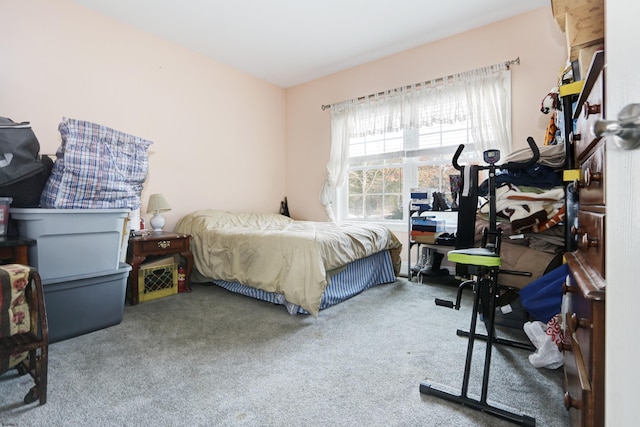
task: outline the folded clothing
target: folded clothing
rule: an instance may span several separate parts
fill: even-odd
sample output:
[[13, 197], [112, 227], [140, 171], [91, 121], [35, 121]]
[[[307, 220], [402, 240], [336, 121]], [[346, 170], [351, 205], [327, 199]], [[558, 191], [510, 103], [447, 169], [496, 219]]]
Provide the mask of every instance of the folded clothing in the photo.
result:
[[[513, 233], [520, 233], [524, 231], [541, 231], [548, 228], [564, 219], [564, 210], [562, 210], [564, 203], [564, 187], [556, 187], [548, 190], [530, 191], [524, 192], [514, 184], [508, 183], [496, 188], [496, 212], [501, 216], [510, 220]], [[479, 210], [486, 215], [489, 211], [489, 203], [485, 203]], [[550, 218], [554, 221], [549, 222]]]
[[[537, 163], [553, 168], [563, 168], [565, 163], [565, 146], [562, 144], [556, 144], [554, 145], [547, 145], [538, 147], [539, 153], [539, 158]], [[526, 161], [532, 157], [531, 148], [525, 148], [514, 151], [504, 158], [503, 163], [516, 162], [521, 162]]]
[[[549, 189], [563, 185], [562, 176], [558, 171], [548, 166], [537, 163], [525, 169], [503, 172], [496, 174], [495, 181], [497, 186], [501, 186], [505, 184], [513, 184], [517, 186], [530, 186], [545, 189]], [[478, 194], [485, 197], [488, 193], [488, 180], [484, 180], [478, 187]]]

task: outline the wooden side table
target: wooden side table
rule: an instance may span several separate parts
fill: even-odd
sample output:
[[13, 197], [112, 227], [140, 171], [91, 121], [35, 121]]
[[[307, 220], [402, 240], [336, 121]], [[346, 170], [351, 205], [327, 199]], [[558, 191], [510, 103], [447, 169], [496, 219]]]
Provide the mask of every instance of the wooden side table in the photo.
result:
[[0, 264], [9, 264], [13, 263], [25, 265], [29, 265], [29, 261], [28, 250], [29, 246], [36, 244], [36, 240], [12, 236], [0, 236]]
[[186, 273], [185, 278], [188, 290], [191, 290], [189, 285], [193, 264], [193, 256], [190, 250], [190, 235], [170, 232], [152, 232], [141, 236], [130, 237], [128, 242], [127, 261], [132, 267], [128, 281], [128, 285], [131, 297], [130, 304], [135, 305], [139, 303], [138, 276], [140, 265], [150, 256], [178, 254], [186, 260]]

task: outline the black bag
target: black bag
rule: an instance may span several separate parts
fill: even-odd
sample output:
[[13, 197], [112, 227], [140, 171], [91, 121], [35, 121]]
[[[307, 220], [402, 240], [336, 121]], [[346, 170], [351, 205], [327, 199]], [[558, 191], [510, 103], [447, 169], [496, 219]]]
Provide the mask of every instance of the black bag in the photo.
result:
[[28, 122], [16, 123], [7, 118], [0, 117], [0, 197], [13, 197], [12, 207], [38, 207], [41, 193], [53, 167], [53, 161], [48, 157], [39, 158], [40, 145]]

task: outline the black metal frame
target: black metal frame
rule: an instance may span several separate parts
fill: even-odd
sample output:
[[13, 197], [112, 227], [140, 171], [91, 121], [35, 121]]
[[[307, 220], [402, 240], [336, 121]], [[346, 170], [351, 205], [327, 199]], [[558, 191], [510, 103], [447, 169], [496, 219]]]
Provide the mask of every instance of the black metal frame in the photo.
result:
[[[424, 381], [420, 383], [420, 393], [431, 395], [478, 410], [523, 426], [535, 426], [535, 418], [503, 405], [497, 406], [490, 404], [487, 399], [491, 360], [493, 345], [497, 344], [530, 350], [536, 350], [531, 344], [496, 337], [495, 325], [496, 303], [504, 287], [498, 285], [498, 274], [502, 272], [508, 274], [526, 274], [528, 273], [501, 270], [497, 267], [469, 265], [469, 271], [475, 279], [465, 281], [459, 285], [455, 303], [448, 301], [436, 299], [436, 305], [459, 309], [463, 290], [469, 286], [473, 287], [474, 299], [469, 332], [458, 330], [456, 335], [468, 337], [467, 350], [461, 390], [459, 394], [450, 391], [448, 387]], [[497, 166], [495, 162], [478, 168], [489, 171], [489, 229], [483, 231], [482, 247], [490, 249], [496, 254], [500, 255], [501, 230], [496, 227], [495, 177], [497, 169], [519, 169], [528, 167], [538, 161], [539, 152], [532, 137], [527, 139], [528, 143], [533, 153], [533, 157], [524, 163], [508, 164]], [[474, 344], [476, 339], [486, 340], [484, 366], [481, 393], [477, 398], [468, 395]], [[487, 335], [478, 334], [476, 331], [478, 315], [482, 312], [483, 318], [487, 331]], [[461, 145], [454, 155], [453, 164], [459, 171], [463, 168], [456, 163], [465, 145]]]

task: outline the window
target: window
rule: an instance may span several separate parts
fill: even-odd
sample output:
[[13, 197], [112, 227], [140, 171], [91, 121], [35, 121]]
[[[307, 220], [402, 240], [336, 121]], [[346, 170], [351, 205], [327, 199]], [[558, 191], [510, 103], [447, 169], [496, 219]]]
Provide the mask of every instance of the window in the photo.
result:
[[361, 137], [352, 137], [349, 142], [348, 174], [347, 183], [339, 193], [339, 219], [352, 220], [396, 221], [406, 223], [408, 215], [411, 188], [426, 188], [430, 194], [436, 191], [445, 193], [448, 200], [452, 201], [449, 176], [460, 174], [451, 163], [454, 152], [460, 144], [466, 144], [461, 163], [478, 162], [478, 158], [474, 148], [474, 142], [467, 120], [453, 124], [438, 124], [428, 127], [422, 127], [418, 130], [408, 130]]
[[425, 187], [431, 191], [450, 192], [448, 180], [453, 171], [451, 160], [460, 142], [466, 146], [461, 163], [467, 163], [484, 150], [491, 148], [500, 149], [505, 156], [511, 152], [510, 123], [511, 98], [509, 64], [518, 60], [392, 90], [331, 105], [331, 151], [327, 169], [328, 173], [320, 195], [320, 199], [330, 220], [345, 219], [392, 221], [406, 221], [411, 187]]
[[395, 158], [388, 161], [372, 162], [363, 162], [350, 166], [348, 177], [348, 192], [347, 197], [348, 208], [347, 219], [367, 219], [386, 220], [403, 218], [402, 206], [403, 194], [403, 158]]

